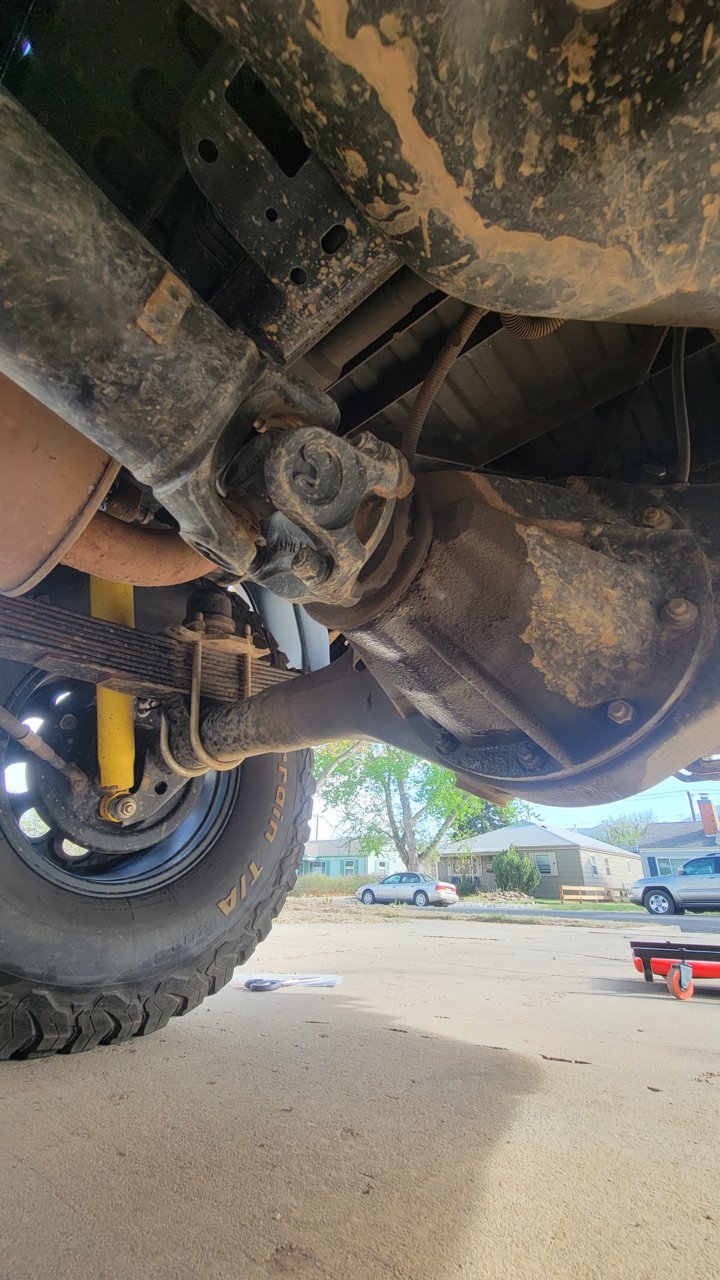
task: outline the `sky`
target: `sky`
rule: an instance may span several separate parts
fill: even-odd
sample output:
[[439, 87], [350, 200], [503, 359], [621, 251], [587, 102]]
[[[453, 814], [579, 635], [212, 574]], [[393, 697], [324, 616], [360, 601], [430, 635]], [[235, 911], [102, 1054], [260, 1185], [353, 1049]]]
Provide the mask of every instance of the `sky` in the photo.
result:
[[[642, 811], [652, 811], [656, 820], [663, 821], [690, 820], [691, 815], [687, 792], [691, 792], [696, 801], [701, 794], [707, 794], [720, 805], [720, 783], [698, 784], [688, 785], [673, 776], [663, 782], [643, 792], [621, 801], [609, 804], [576, 808], [561, 808], [533, 804], [532, 808], [539, 822], [563, 828], [592, 827], [622, 813]], [[331, 838], [335, 827], [335, 820], [332, 810], [323, 808], [320, 802], [316, 800], [311, 829], [311, 838]], [[696, 820], [700, 819], [695, 802]]]
[[586, 827], [593, 826], [621, 813], [652, 811], [657, 821], [691, 820], [690, 804], [687, 793], [691, 793], [695, 801], [695, 816], [698, 821], [697, 800], [700, 795], [706, 794], [720, 805], [720, 783], [698, 784], [688, 785], [675, 777], [670, 778], [643, 792], [621, 801], [609, 804], [576, 808], [559, 808], [532, 804], [532, 808], [538, 815], [538, 821], [561, 827]]

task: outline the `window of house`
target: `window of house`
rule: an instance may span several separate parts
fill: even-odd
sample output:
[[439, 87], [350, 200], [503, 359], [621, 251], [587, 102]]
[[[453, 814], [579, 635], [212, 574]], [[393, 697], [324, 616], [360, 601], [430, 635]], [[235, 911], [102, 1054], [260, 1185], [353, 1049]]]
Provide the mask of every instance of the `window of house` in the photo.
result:
[[327, 874], [327, 862], [324, 860], [308, 860], [305, 865], [307, 873], [318, 874]]
[[[490, 857], [485, 859], [485, 868], [487, 873], [493, 873], [494, 858]], [[482, 863], [481, 865], [481, 871], [482, 869]]]
[[626, 865], [628, 873], [632, 874], [632, 865], [629, 860], [626, 860]]
[[605, 857], [605, 872], [607, 876], [611, 876], [611, 870], [609, 858]]
[[594, 876], [599, 875], [598, 870], [596, 858], [593, 855], [590, 860], [591, 871]]
[[666, 858], [658, 858], [657, 863], [658, 873], [661, 875], [668, 875], [672, 873], [672, 869], [670, 859]]
[[386, 860], [378, 860], [378, 867], [379, 871], [383, 871], [387, 869], [387, 864]]
[[534, 857], [535, 864], [541, 875], [557, 875], [557, 867], [555, 855], [552, 851], [543, 851], [535, 854]]
[[344, 873], [347, 877], [355, 874], [355, 860], [351, 858], [352, 859], [346, 859], [344, 863]]

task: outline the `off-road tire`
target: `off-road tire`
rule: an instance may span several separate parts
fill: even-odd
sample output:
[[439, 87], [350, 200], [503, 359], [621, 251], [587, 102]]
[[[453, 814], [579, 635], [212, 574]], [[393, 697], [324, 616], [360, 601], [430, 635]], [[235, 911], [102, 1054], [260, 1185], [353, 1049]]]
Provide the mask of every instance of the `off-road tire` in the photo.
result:
[[[27, 882], [13, 885], [3, 865], [20, 878], [33, 874], [15, 865], [10, 848], [0, 837], [0, 1059], [20, 1059], [60, 1053], [80, 1052], [101, 1045], [117, 1044], [164, 1028], [170, 1018], [190, 1012], [229, 981], [236, 966], [244, 963], [267, 934], [294, 883], [308, 833], [313, 785], [311, 752], [298, 752], [286, 757], [268, 756], [244, 766], [254, 778], [251, 793], [252, 840], [243, 846], [241, 812], [233, 846], [230, 837], [233, 818], [208, 856], [208, 862], [225, 839], [225, 846], [205, 880], [200, 866], [184, 892], [196, 895], [195, 914], [188, 922], [189, 934], [173, 919], [176, 942], [164, 937], [161, 964], [147, 964], [147, 976], [117, 972], [93, 985], [92, 947], [80, 962], [73, 950], [74, 913], [85, 909], [86, 899], [67, 893], [65, 915], [60, 891], [36, 877], [37, 902], [48, 907], [43, 920], [44, 940], [33, 934]], [[284, 769], [287, 780], [285, 807], [272, 841], [262, 837], [274, 809], [278, 768]], [[113, 911], [128, 911], [128, 898], [117, 903], [102, 902], [116, 955], [122, 948], [121, 924], [113, 926]], [[58, 968], [51, 962], [47, 939], [49, 913], [50, 923], [57, 914]], [[253, 886], [247, 876], [243, 893], [237, 878], [251, 859], [265, 871]], [[59, 970], [83, 964], [88, 974], [76, 986], [57, 977]], [[158, 894], [148, 894], [148, 929], [157, 918], [161, 929], [163, 901]], [[144, 934], [127, 943], [129, 973], [135, 969]], [[26, 913], [27, 939], [24, 955], [18, 940], [18, 913]], [[130, 908], [142, 919], [144, 898], [137, 897]], [[46, 979], [36, 971], [48, 954]], [[97, 970], [103, 965], [102, 948], [98, 948]], [[230, 868], [235, 848], [237, 877]], [[168, 951], [177, 959], [168, 963]]]

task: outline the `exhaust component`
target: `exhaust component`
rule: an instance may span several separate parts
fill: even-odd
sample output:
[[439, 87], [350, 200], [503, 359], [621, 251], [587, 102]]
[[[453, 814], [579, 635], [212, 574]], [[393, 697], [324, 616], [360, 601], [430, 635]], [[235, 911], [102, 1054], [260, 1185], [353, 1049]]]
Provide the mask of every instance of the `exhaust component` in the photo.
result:
[[42, 580], [52, 568], [67, 556], [69, 549], [94, 516], [117, 474], [120, 466], [104, 450], [86, 438], [10, 379], [0, 374], [0, 449], [2, 460], [0, 471], [0, 592], [10, 596], [21, 595]]
[[0, 469], [0, 592], [13, 597], [29, 591], [60, 562], [111, 581], [150, 587], [178, 585], [216, 570], [216, 564], [201, 556], [176, 533], [134, 527], [97, 510], [118, 474], [119, 466], [109, 455], [10, 379], [0, 373], [0, 447], [3, 465]]
[[182, 584], [215, 571], [217, 566], [194, 550], [178, 534], [134, 526], [99, 511], [82, 534], [63, 556], [63, 563], [91, 575], [96, 575], [112, 583], [126, 583], [141, 587], [158, 587]]

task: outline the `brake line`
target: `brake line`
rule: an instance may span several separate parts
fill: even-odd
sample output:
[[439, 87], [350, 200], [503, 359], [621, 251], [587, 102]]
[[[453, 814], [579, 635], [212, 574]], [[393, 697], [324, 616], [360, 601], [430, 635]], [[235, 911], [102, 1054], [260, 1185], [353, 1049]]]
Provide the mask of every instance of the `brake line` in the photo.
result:
[[403, 430], [400, 449], [412, 469], [415, 461], [417, 446], [429, 411], [440, 389], [480, 320], [486, 313], [486, 309], [474, 306], [466, 308], [451, 331], [427, 374], [413, 403]]
[[671, 369], [672, 392], [677, 448], [677, 482], [685, 484], [689, 482], [691, 459], [691, 441], [685, 382], [685, 362], [686, 328], [674, 328]]

